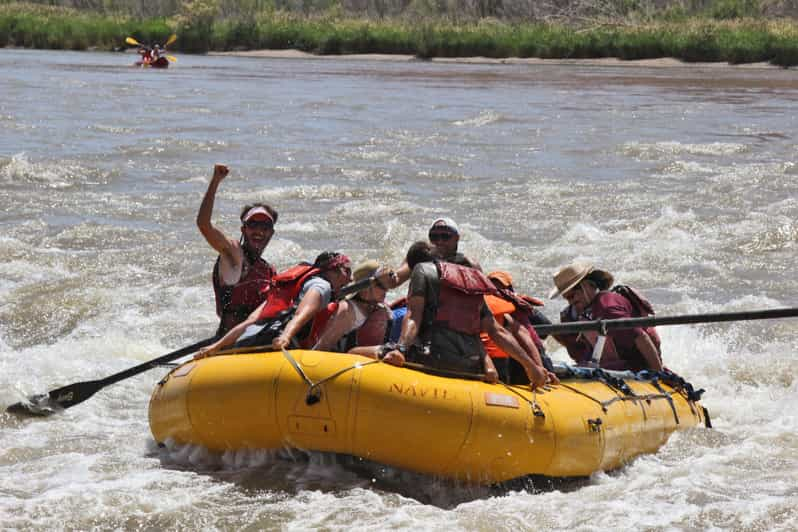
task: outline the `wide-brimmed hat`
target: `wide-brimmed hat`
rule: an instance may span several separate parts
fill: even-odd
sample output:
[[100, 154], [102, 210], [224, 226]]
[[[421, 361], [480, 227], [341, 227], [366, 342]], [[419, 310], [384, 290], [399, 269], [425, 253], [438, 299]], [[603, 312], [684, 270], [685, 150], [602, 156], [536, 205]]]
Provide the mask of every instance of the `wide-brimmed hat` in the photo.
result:
[[590, 263], [575, 262], [559, 270], [553, 277], [555, 288], [550, 292], [549, 297], [553, 299], [573, 288], [589, 275], [599, 281], [601, 285], [608, 287], [611, 286], [614, 280], [613, 276], [608, 272], [594, 268]]
[[[378, 261], [373, 259], [362, 262], [355, 266], [352, 273], [352, 282], [355, 283], [376, 275], [382, 268]], [[356, 296], [356, 293], [346, 296], [350, 299]]]

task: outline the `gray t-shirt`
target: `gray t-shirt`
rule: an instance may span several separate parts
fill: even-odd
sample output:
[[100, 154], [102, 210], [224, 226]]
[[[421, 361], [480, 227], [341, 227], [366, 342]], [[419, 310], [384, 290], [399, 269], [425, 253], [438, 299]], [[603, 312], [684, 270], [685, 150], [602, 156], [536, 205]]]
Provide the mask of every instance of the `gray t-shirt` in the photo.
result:
[[319, 276], [315, 276], [305, 282], [300, 291], [297, 301], [301, 301], [310, 290], [315, 290], [320, 293], [322, 300], [322, 308], [326, 307], [330, 302], [332, 298], [332, 286], [327, 280]]

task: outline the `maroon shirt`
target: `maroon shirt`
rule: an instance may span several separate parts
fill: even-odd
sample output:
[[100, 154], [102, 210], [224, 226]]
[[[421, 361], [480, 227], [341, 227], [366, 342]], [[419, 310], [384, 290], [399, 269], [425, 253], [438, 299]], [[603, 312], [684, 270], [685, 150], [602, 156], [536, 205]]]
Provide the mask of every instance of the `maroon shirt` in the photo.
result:
[[[647, 365], [643, 356], [635, 345], [636, 338], [643, 334], [648, 334], [659, 351], [660, 340], [655, 328], [638, 328], [618, 329], [608, 332], [607, 340], [601, 362], [601, 367], [607, 369], [630, 369], [634, 371], [645, 369]], [[620, 294], [601, 290], [581, 316], [575, 316], [570, 306], [565, 309], [561, 315], [561, 322], [585, 321], [640, 317], [629, 300]], [[566, 346], [570, 356], [579, 364], [589, 361], [592, 354], [592, 345], [595, 341], [595, 333], [585, 333], [585, 335], [557, 335], [558, 340]], [[593, 341], [589, 341], [587, 337], [591, 337]]]

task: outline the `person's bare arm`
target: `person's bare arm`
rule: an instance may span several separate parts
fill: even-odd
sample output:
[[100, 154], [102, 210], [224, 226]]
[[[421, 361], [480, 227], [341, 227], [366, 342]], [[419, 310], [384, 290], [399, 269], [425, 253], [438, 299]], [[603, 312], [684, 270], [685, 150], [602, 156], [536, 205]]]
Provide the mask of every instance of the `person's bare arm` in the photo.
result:
[[209, 245], [221, 255], [231, 262], [235, 262], [235, 242], [226, 236], [221, 230], [214, 226], [211, 220], [212, 216], [216, 193], [219, 185], [229, 172], [228, 166], [217, 164], [214, 167], [214, 172], [202, 201], [196, 220], [197, 226]]
[[648, 334], [642, 334], [635, 338], [635, 345], [642, 355], [648, 366], [648, 369], [656, 371], [662, 371], [663, 367], [659, 354], [654, 344]]
[[[402, 329], [398, 344], [408, 346], [414, 343], [417, 337], [423, 317], [425, 300], [423, 296], [410, 296], [407, 300], [407, 311], [402, 324]], [[404, 356], [397, 348], [387, 353], [383, 359], [386, 362], [398, 366], [402, 366], [406, 360]]]
[[530, 381], [530, 386], [534, 389], [545, 384], [547, 380], [547, 375], [543, 367], [535, 363], [526, 353], [521, 347], [510, 332], [498, 324], [493, 316], [489, 315], [482, 319], [481, 327], [499, 347], [511, 357], [520, 363], [524, 368]]
[[341, 301], [338, 306], [335, 312], [323, 329], [319, 339], [313, 349], [315, 350], [328, 351], [332, 350], [340, 339], [352, 329], [354, 318], [354, 309], [351, 308], [352, 303], [348, 301]]
[[230, 329], [223, 337], [212, 344], [198, 351], [194, 358], [197, 359], [206, 357], [212, 355], [225, 348], [234, 344], [247, 328], [258, 320], [261, 310], [268, 302], [264, 301], [249, 315], [247, 319]]
[[409, 266], [406, 261], [401, 264], [399, 268], [393, 271], [393, 275], [391, 279], [390, 278], [390, 283], [385, 284], [390, 288], [395, 288], [400, 285], [404, 283], [409, 279], [411, 274], [411, 270]]
[[499, 380], [498, 373], [494, 364], [490, 356], [485, 356], [483, 363], [485, 377], [484, 378], [485, 382], [492, 384], [496, 384]]
[[555, 384], [560, 383], [556, 374], [545, 369], [540, 353], [532, 337], [526, 327], [521, 326], [520, 322], [507, 315], [505, 317], [507, 328], [518, 342], [520, 346], [532, 360], [536, 364], [546, 372], [548, 382]]
[[316, 290], [310, 289], [302, 298], [294, 315], [286, 326], [282, 333], [272, 342], [273, 348], [278, 350], [288, 347], [294, 335], [317, 314], [322, 307], [322, 295]]

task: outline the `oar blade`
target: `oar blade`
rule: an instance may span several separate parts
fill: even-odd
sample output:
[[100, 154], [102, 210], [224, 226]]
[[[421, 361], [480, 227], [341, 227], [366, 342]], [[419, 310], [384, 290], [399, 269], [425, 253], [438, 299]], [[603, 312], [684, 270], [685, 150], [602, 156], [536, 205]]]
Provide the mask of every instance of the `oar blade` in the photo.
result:
[[165, 47], [168, 46], [176, 41], [177, 37], [177, 35], [176, 34], [172, 34], [167, 40], [165, 44]]
[[134, 46], [141, 46], [141, 45], [137, 40], [132, 37], [128, 37], [125, 39], [126, 43], [127, 43]]
[[60, 411], [56, 404], [52, 403], [48, 394], [38, 394], [30, 397], [23, 401], [13, 404], [6, 408], [6, 412], [21, 417], [47, 417]]
[[175, 56], [169, 55], [164, 56], [170, 61], [173, 62], [177, 62], [177, 58]]
[[72, 384], [62, 387], [45, 394], [38, 394], [28, 397], [26, 401], [18, 402], [7, 407], [6, 412], [25, 417], [45, 417], [69, 408], [86, 400], [96, 393], [102, 386], [101, 381], [86, 381]]

